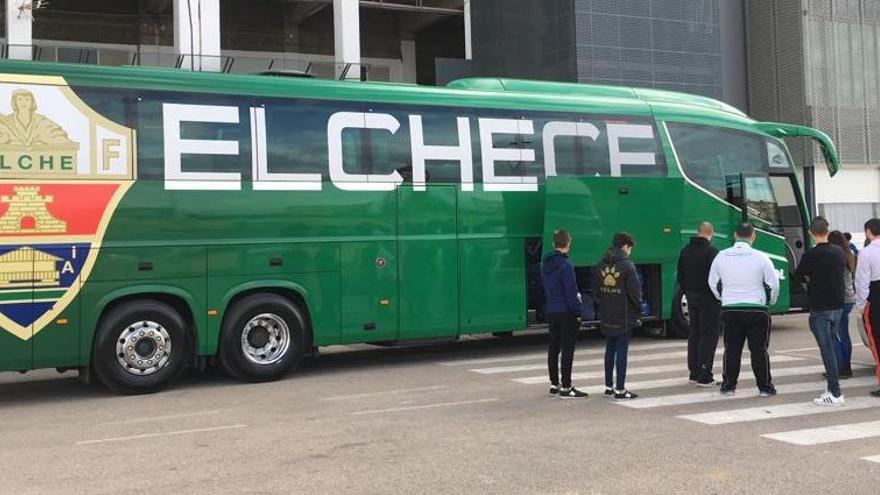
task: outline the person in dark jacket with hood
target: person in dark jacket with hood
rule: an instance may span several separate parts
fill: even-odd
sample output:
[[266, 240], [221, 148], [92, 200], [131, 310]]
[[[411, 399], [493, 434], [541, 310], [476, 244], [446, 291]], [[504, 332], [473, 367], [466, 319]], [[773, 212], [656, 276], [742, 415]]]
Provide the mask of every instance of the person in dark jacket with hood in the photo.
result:
[[[629, 257], [634, 246], [634, 238], [626, 232], [619, 232], [614, 235], [612, 245], [594, 269], [595, 291], [599, 299], [600, 319], [600, 329], [606, 339], [605, 368], [605, 395], [618, 399], [637, 399], [637, 394], [627, 391], [625, 385], [628, 347], [632, 330], [640, 325], [641, 309], [641, 289], [636, 268]], [[616, 384], [613, 379], [616, 367]]]
[[[548, 367], [550, 378], [550, 397], [571, 398], [585, 398], [589, 395], [572, 387], [571, 374], [575, 346], [580, 324], [580, 296], [576, 283], [575, 271], [568, 257], [571, 241], [571, 235], [566, 230], [556, 230], [553, 235], [554, 251], [543, 260], [542, 269], [542, 277], [547, 301], [546, 312], [549, 325], [549, 336]], [[561, 389], [559, 381], [559, 368], [560, 352], [562, 370]]]
[[712, 293], [708, 283], [709, 272], [712, 264], [719, 251], [711, 242], [714, 232], [712, 224], [704, 221], [698, 225], [697, 234], [681, 252], [678, 260], [677, 281], [686, 298], [688, 304], [690, 333], [688, 339], [687, 359], [691, 383], [704, 388], [720, 385], [713, 377], [713, 364], [720, 334], [720, 315], [721, 307], [719, 302]]

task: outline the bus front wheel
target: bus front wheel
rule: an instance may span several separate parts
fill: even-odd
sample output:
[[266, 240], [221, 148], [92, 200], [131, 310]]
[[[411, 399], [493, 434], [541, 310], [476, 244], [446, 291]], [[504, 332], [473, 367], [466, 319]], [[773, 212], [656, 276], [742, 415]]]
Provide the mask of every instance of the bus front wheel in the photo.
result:
[[690, 335], [690, 331], [689, 311], [687, 298], [682, 290], [677, 288], [673, 299], [672, 318], [667, 325], [669, 336], [679, 338], [686, 338]]
[[298, 365], [306, 354], [306, 319], [298, 307], [286, 298], [277, 294], [267, 293], [249, 295], [234, 304], [228, 311], [221, 330], [219, 355], [221, 365], [226, 372], [239, 379], [249, 381], [267, 381], [280, 378]]
[[92, 366], [99, 381], [114, 393], [137, 394], [154, 392], [169, 384], [184, 371], [191, 347], [191, 340], [184, 318], [170, 305], [156, 300], [136, 300], [127, 302], [112, 309], [102, 318], [96, 338], [92, 359]]

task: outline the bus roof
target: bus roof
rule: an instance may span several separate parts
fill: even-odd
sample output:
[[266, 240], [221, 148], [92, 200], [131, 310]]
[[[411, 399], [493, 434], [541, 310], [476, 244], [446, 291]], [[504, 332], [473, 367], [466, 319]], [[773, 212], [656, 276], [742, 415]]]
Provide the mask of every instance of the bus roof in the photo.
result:
[[748, 117], [744, 112], [726, 103], [706, 97], [697, 95], [663, 90], [618, 86], [571, 83], [501, 78], [466, 78], [450, 82], [447, 86], [451, 88], [485, 91], [517, 92], [545, 94], [552, 94], [587, 97], [608, 97], [640, 100], [650, 103], [675, 103], [695, 106], [732, 113], [744, 117]]

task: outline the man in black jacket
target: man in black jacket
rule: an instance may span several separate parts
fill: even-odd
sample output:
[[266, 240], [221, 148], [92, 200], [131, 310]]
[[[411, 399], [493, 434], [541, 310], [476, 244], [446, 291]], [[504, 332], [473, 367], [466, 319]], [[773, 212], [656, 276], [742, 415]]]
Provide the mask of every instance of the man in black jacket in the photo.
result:
[[678, 262], [677, 281], [686, 298], [689, 314], [690, 332], [688, 340], [688, 364], [690, 382], [702, 387], [711, 387], [718, 384], [714, 379], [712, 369], [720, 333], [720, 303], [713, 295], [708, 284], [709, 271], [712, 263], [719, 251], [711, 242], [714, 232], [712, 224], [704, 221], [698, 225], [697, 234], [681, 252]]
[[[579, 399], [588, 397], [587, 394], [572, 387], [571, 376], [574, 351], [580, 324], [580, 295], [577, 288], [574, 268], [568, 258], [571, 240], [570, 234], [564, 230], [556, 230], [553, 235], [554, 251], [543, 260], [542, 269], [542, 276], [547, 303], [546, 308], [549, 331], [548, 367], [550, 382], [550, 397]], [[560, 352], [562, 372], [561, 389], [559, 385], [559, 370]]]
[[[626, 232], [619, 232], [614, 235], [611, 246], [594, 269], [595, 292], [599, 298], [600, 316], [600, 329], [606, 339], [605, 366], [605, 395], [618, 399], [633, 399], [639, 396], [626, 390], [625, 383], [629, 342], [632, 330], [641, 325], [641, 289], [636, 267], [629, 258], [634, 245], [634, 238]], [[615, 382], [613, 374], [615, 367], [617, 374]]]

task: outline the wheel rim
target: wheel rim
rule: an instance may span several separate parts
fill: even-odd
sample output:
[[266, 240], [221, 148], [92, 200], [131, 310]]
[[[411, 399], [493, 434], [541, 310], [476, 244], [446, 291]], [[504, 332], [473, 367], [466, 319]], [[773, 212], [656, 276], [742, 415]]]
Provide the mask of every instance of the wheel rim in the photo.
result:
[[680, 301], [680, 310], [682, 318], [686, 323], [690, 323], [689, 311], [689, 307], [686, 295], [682, 293]]
[[288, 351], [291, 342], [289, 326], [283, 318], [275, 314], [269, 313], [265, 313], [254, 316], [246, 323], [241, 335], [241, 346], [244, 356], [251, 362], [258, 365], [270, 365], [276, 363], [282, 359]]
[[132, 324], [121, 331], [116, 345], [117, 357], [119, 363], [125, 371], [133, 375], [144, 376], [153, 374], [165, 367], [168, 363], [172, 352], [172, 343], [168, 331], [161, 325], [156, 322], [148, 320], [144, 320]]

